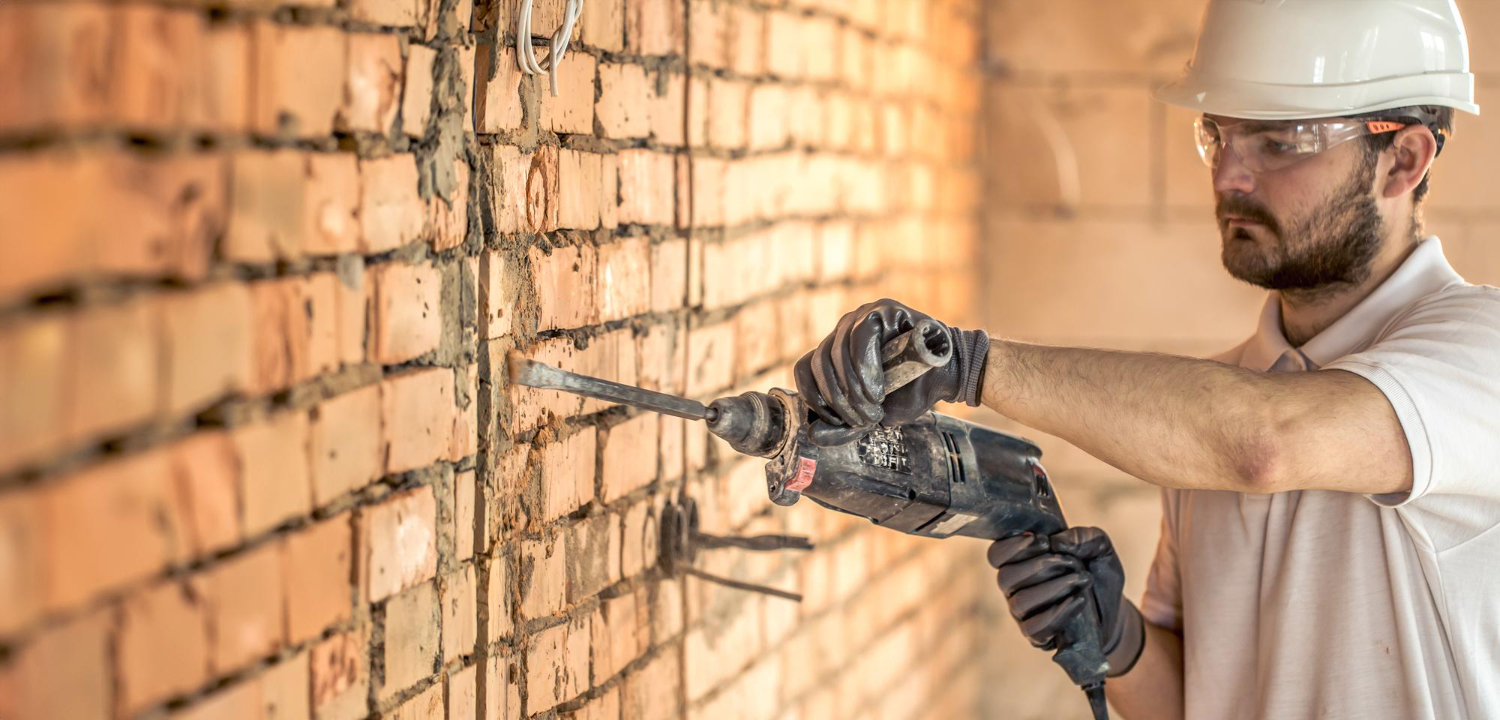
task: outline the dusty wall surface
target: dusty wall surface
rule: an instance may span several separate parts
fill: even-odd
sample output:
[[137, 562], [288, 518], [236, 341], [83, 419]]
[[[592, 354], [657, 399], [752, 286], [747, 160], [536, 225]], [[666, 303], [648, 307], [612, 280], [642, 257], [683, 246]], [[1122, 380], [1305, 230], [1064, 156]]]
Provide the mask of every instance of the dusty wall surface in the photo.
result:
[[[227, 3], [0, 3], [0, 718], [345, 718], [943, 718], [972, 716], [986, 675], [974, 662], [989, 582], [974, 546], [913, 541], [810, 506], [772, 509], [756, 461], [736, 457], [695, 425], [508, 386], [502, 358], [512, 349], [583, 372], [703, 398], [789, 383], [788, 366], [856, 302], [889, 293], [955, 322], [973, 322], [981, 176], [976, 164], [980, 3], [952, 0], [791, 1], [589, 0], [554, 96], [515, 69], [514, 3], [462, 0], [231, 1]], [[707, 532], [804, 532], [820, 545], [810, 554], [703, 553], [702, 570], [806, 594], [801, 605], [670, 575], [657, 565], [658, 517], [683, 493], [698, 501]], [[537, 0], [533, 32], [551, 34], [563, 3]]]
[[[1130, 0], [1125, 2], [1000, 0], [986, 5], [986, 122], [981, 151], [986, 174], [983, 307], [990, 332], [1038, 342], [1168, 352], [1204, 357], [1229, 349], [1253, 332], [1264, 293], [1230, 278], [1220, 266], [1211, 181], [1192, 144], [1192, 113], [1152, 101], [1149, 91], [1175, 76], [1192, 51], [1203, 0]], [[1500, 283], [1500, 208], [1494, 201], [1492, 171], [1500, 160], [1500, 120], [1460, 115], [1453, 138], [1434, 167], [1426, 213], [1428, 231], [1440, 235], [1449, 259], [1470, 282]], [[1126, 565], [1127, 595], [1138, 599], [1154, 551], [1160, 522], [1158, 491], [1096, 461], [1065, 443], [1017, 428], [1040, 442], [1070, 522], [1099, 525], [1109, 531]], [[1073, 689], [1029, 650], [995, 597], [989, 600], [996, 627], [989, 664], [1000, 672], [986, 703], [992, 716], [1030, 718], [1087, 717]], [[1481, 105], [1500, 103], [1500, 5], [1486, 0], [1461, 0]], [[1077, 709], [1059, 715], [1057, 706]]]

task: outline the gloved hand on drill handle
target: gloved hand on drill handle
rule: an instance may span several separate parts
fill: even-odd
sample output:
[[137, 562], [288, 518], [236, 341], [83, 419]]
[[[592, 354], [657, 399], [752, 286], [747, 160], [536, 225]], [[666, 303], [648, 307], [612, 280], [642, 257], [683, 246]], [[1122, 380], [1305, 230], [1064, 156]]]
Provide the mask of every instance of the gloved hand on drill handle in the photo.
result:
[[983, 331], [965, 331], [945, 326], [946, 340], [953, 348], [952, 359], [946, 367], [935, 368], [893, 392], [887, 392], [881, 355], [885, 343], [910, 330], [928, 316], [888, 298], [866, 304], [842, 317], [831, 334], [795, 364], [795, 382], [802, 398], [821, 420], [808, 429], [811, 442], [825, 446], [842, 444], [858, 438], [878, 424], [895, 426], [911, 422], [934, 407], [938, 401], [961, 402], [977, 407], [989, 336]]
[[[1020, 628], [1036, 648], [1055, 650], [1062, 630], [1076, 613], [1098, 611], [1102, 646], [1110, 666], [1109, 677], [1117, 677], [1129, 671], [1143, 653], [1145, 637], [1143, 620], [1137, 608], [1123, 596], [1124, 572], [1108, 536], [1096, 527], [1073, 527], [1047, 537], [1025, 533], [993, 542], [987, 553], [989, 563], [998, 570], [999, 585]], [[1091, 596], [1095, 603], [1091, 609], [1087, 601]]]

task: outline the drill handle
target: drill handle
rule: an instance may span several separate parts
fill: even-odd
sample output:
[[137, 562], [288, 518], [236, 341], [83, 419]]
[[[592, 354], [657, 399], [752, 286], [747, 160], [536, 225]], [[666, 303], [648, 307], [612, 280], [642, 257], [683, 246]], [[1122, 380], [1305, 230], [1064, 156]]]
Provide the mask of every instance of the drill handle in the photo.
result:
[[1108, 717], [1103, 704], [1103, 688], [1109, 668], [1103, 647], [1102, 618], [1097, 602], [1092, 591], [1085, 589], [1083, 593], [1085, 607], [1071, 618], [1057, 638], [1053, 661], [1065, 671], [1071, 680], [1088, 694], [1090, 705], [1096, 718]]

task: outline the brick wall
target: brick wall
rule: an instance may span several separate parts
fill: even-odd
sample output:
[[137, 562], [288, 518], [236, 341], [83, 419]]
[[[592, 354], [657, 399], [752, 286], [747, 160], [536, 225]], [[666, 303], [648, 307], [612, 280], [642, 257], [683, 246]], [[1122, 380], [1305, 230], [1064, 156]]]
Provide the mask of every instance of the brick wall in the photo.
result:
[[[339, 718], [928, 718], [971, 716], [988, 675], [974, 661], [982, 618], [972, 611], [991, 586], [976, 544], [916, 542], [811, 506], [775, 509], [766, 501], [759, 461], [736, 457], [697, 425], [508, 386], [502, 360], [511, 349], [583, 372], [702, 398], [789, 383], [788, 366], [855, 303], [889, 293], [957, 322], [973, 322], [981, 179], [975, 152], [983, 83], [978, 72], [981, 3], [960, 0], [764, 1], [590, 0], [560, 72], [558, 98], [514, 69], [514, 1], [412, 0], [118, 4], [19, 0], [0, 5], [0, 717]], [[684, 493], [699, 502], [707, 532], [801, 532], [820, 544], [807, 554], [703, 553], [702, 570], [806, 594], [800, 605], [668, 574], [657, 562], [659, 514]], [[535, 34], [550, 34], [561, 16], [560, 0], [536, 0]]]
[[[1124, 2], [999, 0], [986, 5], [986, 121], [983, 146], [986, 206], [982, 305], [990, 331], [1039, 342], [1210, 356], [1234, 346], [1254, 330], [1264, 292], [1230, 279], [1221, 266], [1210, 178], [1191, 141], [1192, 113], [1154, 102], [1149, 91], [1175, 76], [1192, 51], [1204, 0], [1129, 0]], [[1492, 168], [1500, 161], [1500, 120], [1459, 115], [1456, 134], [1434, 167], [1426, 213], [1428, 229], [1441, 237], [1450, 260], [1472, 282], [1500, 284], [1500, 208], [1490, 194]], [[1157, 490], [1104, 465], [1065, 443], [1022, 428], [1012, 428], [1039, 441], [1071, 522], [1101, 526], [1110, 532], [1126, 566], [1128, 597], [1139, 598], [1154, 550], [1160, 522]], [[1088, 716], [1065, 679], [1034, 656], [995, 597], [987, 597], [986, 613], [995, 618], [987, 663], [999, 672], [984, 704], [996, 717], [1037, 718]], [[1500, 5], [1486, 0], [1459, 0], [1468, 31], [1480, 105], [1500, 103]]]

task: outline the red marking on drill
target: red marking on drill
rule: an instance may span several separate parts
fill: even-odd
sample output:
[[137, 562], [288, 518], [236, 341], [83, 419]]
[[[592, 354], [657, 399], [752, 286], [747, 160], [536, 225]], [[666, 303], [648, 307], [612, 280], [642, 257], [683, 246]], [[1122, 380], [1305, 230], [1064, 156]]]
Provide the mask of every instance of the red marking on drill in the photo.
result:
[[810, 485], [813, 479], [816, 469], [817, 461], [811, 458], [799, 457], [798, 460], [797, 472], [794, 478], [787, 483], [786, 489], [793, 491], [801, 491]]

